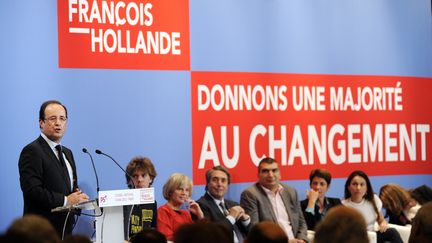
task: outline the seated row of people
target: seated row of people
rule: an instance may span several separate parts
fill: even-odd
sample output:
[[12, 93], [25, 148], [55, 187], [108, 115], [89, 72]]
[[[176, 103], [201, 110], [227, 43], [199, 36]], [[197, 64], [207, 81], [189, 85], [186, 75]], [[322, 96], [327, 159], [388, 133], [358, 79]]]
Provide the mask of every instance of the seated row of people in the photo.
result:
[[[307, 199], [300, 202], [297, 192], [294, 188], [280, 182], [281, 177], [278, 162], [271, 158], [265, 158], [258, 164], [258, 181], [242, 192], [240, 204], [224, 198], [232, 177], [227, 169], [221, 166], [217, 166], [206, 172], [206, 194], [196, 201], [191, 200], [193, 186], [192, 182], [186, 175], [175, 173], [168, 179], [163, 188], [163, 196], [168, 202], [156, 210], [156, 204], [141, 209], [141, 206], [125, 207], [125, 215], [131, 214], [130, 218], [125, 220], [125, 239], [147, 227], [155, 227], [166, 236], [169, 241], [173, 240], [174, 234], [180, 226], [198, 220], [206, 220], [223, 225], [231, 232], [234, 242], [243, 242], [251, 227], [259, 222], [269, 221], [279, 224], [292, 242], [307, 242], [307, 229], [314, 230], [316, 226], [326, 215], [330, 208], [341, 204], [356, 209], [364, 218], [368, 230], [377, 232], [377, 242], [403, 242], [396, 230], [389, 227], [381, 211], [383, 204], [380, 198], [374, 192], [368, 177], [363, 171], [355, 171], [346, 179], [344, 200], [326, 197], [326, 193], [331, 183], [331, 176], [328, 171], [321, 169], [312, 170], [310, 177], [310, 189], [307, 193]], [[148, 158], [139, 157], [132, 160], [127, 167], [127, 172], [132, 176], [132, 180], [126, 175], [128, 184], [138, 188], [150, 186], [156, 176], [156, 171]], [[383, 186], [380, 195], [389, 213], [391, 213], [390, 200], [390, 193]], [[423, 188], [422, 192], [428, 190]]]

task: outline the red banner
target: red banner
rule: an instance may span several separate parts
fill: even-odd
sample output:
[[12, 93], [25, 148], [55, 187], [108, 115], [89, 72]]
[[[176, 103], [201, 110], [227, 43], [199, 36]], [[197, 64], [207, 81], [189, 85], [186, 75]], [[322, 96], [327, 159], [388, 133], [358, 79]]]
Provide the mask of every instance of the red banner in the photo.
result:
[[210, 72], [192, 72], [192, 107], [193, 179], [195, 184], [205, 184], [205, 171], [217, 164], [228, 167], [233, 176], [233, 182], [252, 182], [257, 180], [257, 163], [264, 157], [275, 157], [280, 163], [282, 180], [307, 179], [311, 169], [319, 167], [329, 169], [334, 177], [345, 177], [354, 170], [360, 169], [371, 175], [432, 174], [431, 122], [432, 118], [432, 97], [429, 93], [432, 89], [432, 78], [378, 76], [324, 75], [291, 74], [247, 73]]
[[168, 1], [152, 0], [148, 1], [126, 0], [121, 1], [113, 0], [58, 0], [58, 27], [59, 49], [59, 67], [64, 68], [95, 68], [130, 69], [175, 70], [189, 70], [190, 66], [189, 27], [189, 8], [187, 0]]

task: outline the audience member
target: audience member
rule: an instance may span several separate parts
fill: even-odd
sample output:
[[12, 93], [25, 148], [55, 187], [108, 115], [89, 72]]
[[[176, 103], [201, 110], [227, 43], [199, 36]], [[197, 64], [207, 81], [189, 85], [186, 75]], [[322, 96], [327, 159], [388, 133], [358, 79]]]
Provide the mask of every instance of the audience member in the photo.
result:
[[411, 224], [411, 220], [416, 214], [420, 206], [415, 199], [411, 196], [409, 192], [397, 184], [390, 183], [385, 185], [381, 187], [379, 195], [380, 199], [382, 200], [383, 206], [386, 210], [386, 214], [389, 218], [389, 223], [401, 225]]
[[390, 184], [392, 183], [382, 186], [380, 193], [380, 197], [383, 202], [384, 209], [386, 208], [388, 215], [390, 219], [390, 223], [404, 225], [410, 222], [415, 215], [419, 208], [424, 204], [428, 202], [432, 201], [432, 189], [426, 185], [423, 185], [414, 189], [407, 190], [397, 184]]
[[65, 243], [92, 243], [91, 239], [87, 236], [81, 235], [67, 235], [62, 242]]
[[[157, 229], [166, 236], [167, 240], [172, 241], [174, 233], [179, 226], [186, 223], [192, 223], [193, 221], [191, 215], [192, 213], [194, 215], [194, 219], [203, 219], [204, 215], [199, 205], [189, 197], [192, 195], [193, 185], [191, 180], [185, 175], [178, 173], [172, 174], [163, 187], [163, 196], [168, 202], [164, 205], [158, 208], [157, 225]], [[186, 209], [181, 209], [182, 205], [186, 207]]]
[[309, 178], [310, 182], [310, 192], [309, 189], [306, 193], [307, 199], [301, 201], [301, 205], [303, 214], [307, 224], [308, 230], [314, 230], [317, 223], [321, 221], [326, 215], [329, 209], [333, 207], [341, 204], [340, 199], [336, 198], [326, 197], [326, 193], [330, 187], [331, 179], [331, 175], [328, 170], [322, 169], [315, 169], [311, 171]]
[[432, 202], [428, 202], [421, 207], [414, 218], [412, 224], [411, 233], [409, 239], [409, 243], [432, 243]]
[[177, 243], [233, 243], [233, 238], [231, 233], [229, 229], [223, 225], [211, 222], [205, 222], [201, 222], [191, 223], [184, 224], [178, 228], [174, 235], [174, 242]]
[[244, 208], [247, 214], [250, 215], [252, 225], [262, 221], [271, 221], [277, 223], [283, 228], [291, 242], [307, 242], [307, 227], [300, 205], [297, 192], [293, 187], [280, 183], [281, 174], [280, 173], [278, 162], [272, 158], [263, 158], [258, 165], [258, 182], [242, 192], [240, 205]]
[[245, 213], [243, 208], [238, 203], [224, 198], [226, 192], [227, 192], [231, 176], [227, 169], [221, 166], [216, 166], [206, 172], [206, 193], [197, 202], [200, 206], [206, 219], [210, 221], [222, 224], [229, 228], [233, 235], [234, 243], [243, 242], [243, 240], [246, 236], [250, 222], [250, 217]]
[[6, 234], [7, 233], [0, 235], [0, 243], [46, 243], [44, 242], [39, 241], [32, 239], [31, 239], [27, 236], [20, 233], [14, 233]]
[[356, 210], [352, 208], [341, 205], [334, 207], [330, 209], [326, 217], [319, 223], [317, 225], [314, 238], [314, 243], [326, 243], [330, 242], [335, 243], [343, 243], [347, 242], [352, 243], [365, 243], [369, 241], [367, 233], [366, 224], [364, 217]]
[[42, 243], [56, 243], [61, 242], [60, 238], [55, 229], [52, 225], [47, 219], [42, 217], [38, 215], [27, 214], [22, 217], [16, 220], [10, 225], [6, 232], [6, 234], [12, 237], [23, 238], [27, 238], [33, 242]]
[[377, 242], [380, 243], [385, 242], [402, 243], [400, 235], [394, 228], [390, 229], [381, 212], [382, 203], [378, 196], [374, 193], [368, 176], [362, 171], [354, 171], [349, 176], [345, 184], [345, 199], [341, 202], [345, 205], [357, 209], [363, 216], [366, 222], [368, 231], [375, 231], [377, 234]]
[[286, 243], [288, 242], [288, 238], [284, 230], [277, 224], [273, 222], [269, 221], [264, 221], [254, 225], [251, 229], [245, 241], [245, 243], [264, 243], [262, 242], [269, 243]]
[[411, 196], [421, 205], [426, 204], [424, 203], [431, 202], [432, 200], [432, 188], [426, 185], [422, 185], [422, 186], [416, 188], [410, 191]]
[[143, 230], [133, 235], [130, 240], [130, 243], [166, 243], [167, 241], [166, 236], [161, 233], [155, 229], [151, 228], [144, 228]]
[[[146, 228], [156, 228], [157, 218], [157, 201], [153, 202], [155, 203], [134, 205], [128, 205], [123, 207], [124, 223], [124, 239], [127, 240], [135, 234]], [[149, 158], [139, 156], [132, 159], [127, 166], [126, 170], [127, 174], [125, 174], [126, 178], [126, 182], [129, 188], [149, 188], [152, 184], [157, 174], [153, 164]]]

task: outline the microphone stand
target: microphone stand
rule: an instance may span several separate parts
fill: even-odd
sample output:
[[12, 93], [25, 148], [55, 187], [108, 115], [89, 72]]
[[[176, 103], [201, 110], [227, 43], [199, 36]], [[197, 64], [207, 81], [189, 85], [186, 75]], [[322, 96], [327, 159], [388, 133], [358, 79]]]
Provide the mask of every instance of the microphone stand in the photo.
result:
[[98, 175], [97, 174], [94, 161], [91, 154], [90, 154], [86, 148], [83, 148], [82, 151], [87, 154], [88, 154], [91, 160], [92, 165], [93, 169], [95, 175], [97, 188], [96, 187], [97, 193], [98, 194], [100, 188], [99, 185]]
[[132, 183], [134, 190], [136, 187], [136, 186], [131, 175], [124, 169], [121, 166], [113, 157], [105, 153], [98, 149], [96, 149], [95, 152], [96, 154], [100, 154], [105, 156], [109, 158], [122, 170]]

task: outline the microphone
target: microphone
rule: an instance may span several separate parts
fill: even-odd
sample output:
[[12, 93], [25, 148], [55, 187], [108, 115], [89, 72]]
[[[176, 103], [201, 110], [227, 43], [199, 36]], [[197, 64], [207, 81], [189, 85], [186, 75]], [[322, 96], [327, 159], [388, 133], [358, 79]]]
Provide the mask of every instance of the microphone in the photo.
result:
[[88, 154], [91, 160], [92, 165], [94, 172], [96, 180], [97, 190], [97, 195], [98, 193], [100, 188], [99, 187], [99, 182], [98, 177], [95, 166], [94, 161], [91, 154], [90, 154], [86, 148], [83, 148], [82, 151], [87, 154]]
[[122, 168], [118, 162], [111, 156], [105, 153], [104, 153], [100, 150], [96, 149], [95, 152], [97, 154], [101, 154], [109, 158], [122, 170], [132, 183], [134, 190], [136, 187], [136, 186], [131, 175], [129, 173], [128, 174], [126, 170]]

